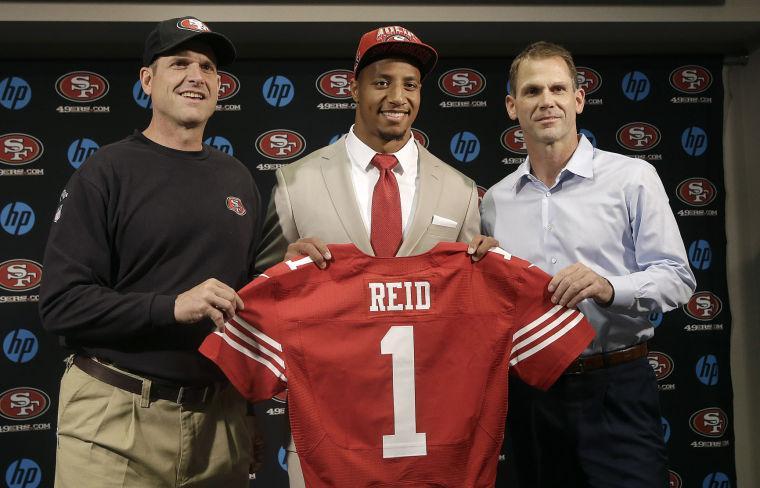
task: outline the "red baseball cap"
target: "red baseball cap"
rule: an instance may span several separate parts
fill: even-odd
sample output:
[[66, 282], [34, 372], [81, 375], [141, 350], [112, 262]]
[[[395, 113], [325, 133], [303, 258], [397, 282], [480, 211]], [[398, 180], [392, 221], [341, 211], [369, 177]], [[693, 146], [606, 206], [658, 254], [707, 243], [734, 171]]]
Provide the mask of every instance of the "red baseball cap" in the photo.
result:
[[421, 77], [424, 78], [434, 67], [438, 58], [436, 50], [424, 43], [412, 32], [402, 26], [387, 26], [378, 28], [364, 34], [360, 40], [356, 55], [354, 69], [354, 76], [357, 77], [362, 68], [380, 59], [398, 56], [410, 58], [416, 61], [421, 72]]

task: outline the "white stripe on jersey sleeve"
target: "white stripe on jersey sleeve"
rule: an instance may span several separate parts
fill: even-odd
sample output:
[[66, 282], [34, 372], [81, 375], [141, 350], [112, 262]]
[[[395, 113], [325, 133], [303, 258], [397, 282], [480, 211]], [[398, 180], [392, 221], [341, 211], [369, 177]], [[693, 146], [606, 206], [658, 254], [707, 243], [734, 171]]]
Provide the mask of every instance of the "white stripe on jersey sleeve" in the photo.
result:
[[287, 383], [287, 378], [284, 373], [277, 369], [271, 362], [247, 349], [223, 333], [217, 331], [213, 333], [218, 335], [230, 346], [239, 352], [252, 359], [266, 366], [275, 376], [277, 378]]
[[225, 328], [225, 333], [230, 333], [251, 346], [273, 359], [281, 368], [285, 369], [285, 365], [284, 360], [275, 353], [255, 341], [235, 327], [235, 322], [227, 322]]
[[518, 355], [510, 360], [510, 366], [514, 366], [519, 362], [531, 356], [552, 344], [575, 326], [579, 322], [583, 319], [583, 314], [579, 313], [576, 317], [565, 326], [554, 334], [542, 342]]
[[278, 351], [282, 353], [282, 348], [281, 344], [276, 341], [265, 334], [244, 320], [239, 316], [235, 315], [229, 322], [235, 322], [246, 330], [252, 335], [256, 337], [263, 342], [269, 345]]
[[513, 343], [511, 356], [514, 356], [517, 351], [525, 347], [529, 344], [535, 341], [541, 337], [549, 333], [558, 326], [562, 324], [568, 317], [574, 313], [580, 313], [571, 309], [565, 309], [565, 311], [558, 317], [530, 336], [518, 343]]
[[540, 325], [564, 307], [560, 305], [556, 305], [548, 311], [530, 323], [520, 328], [513, 336], [513, 341], [517, 340], [520, 337], [531, 330]]

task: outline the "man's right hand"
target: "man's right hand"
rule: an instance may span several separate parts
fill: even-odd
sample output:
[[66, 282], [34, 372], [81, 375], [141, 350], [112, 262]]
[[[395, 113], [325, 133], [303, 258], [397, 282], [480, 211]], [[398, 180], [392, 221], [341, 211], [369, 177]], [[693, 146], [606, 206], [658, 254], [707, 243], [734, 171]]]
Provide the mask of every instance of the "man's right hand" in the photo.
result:
[[302, 238], [288, 245], [284, 260], [290, 260], [302, 256], [309, 256], [319, 268], [323, 269], [327, 267], [327, 262], [332, 258], [331, 254], [326, 244], [318, 238], [313, 237], [311, 238]]
[[237, 310], [244, 309], [243, 302], [233, 289], [216, 279], [211, 278], [185, 292], [178, 295], [175, 301], [174, 312], [175, 319], [178, 323], [187, 324], [195, 323], [207, 317], [213, 321], [219, 330], [223, 329], [225, 321], [233, 317]]

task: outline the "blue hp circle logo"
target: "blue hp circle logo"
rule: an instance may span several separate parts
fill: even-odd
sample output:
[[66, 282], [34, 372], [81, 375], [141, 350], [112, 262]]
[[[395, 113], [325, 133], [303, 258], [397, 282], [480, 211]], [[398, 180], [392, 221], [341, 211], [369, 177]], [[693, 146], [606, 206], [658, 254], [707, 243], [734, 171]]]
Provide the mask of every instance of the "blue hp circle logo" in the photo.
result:
[[152, 109], [152, 101], [149, 95], [146, 94], [142, 88], [139, 78], [134, 85], [132, 90], [133, 98], [137, 105], [145, 109]]
[[450, 150], [454, 158], [463, 163], [467, 163], [472, 161], [478, 157], [480, 150], [480, 144], [476, 135], [468, 131], [463, 131], [455, 134], [452, 138], [450, 144]]
[[6, 483], [9, 488], [36, 488], [40, 485], [42, 478], [41, 470], [38, 464], [33, 460], [26, 458], [21, 458], [13, 461], [6, 470], [5, 475], [5, 479]]
[[24, 363], [28, 362], [36, 356], [38, 349], [38, 341], [36, 336], [30, 331], [26, 329], [17, 329], [9, 332], [5, 337], [3, 344], [3, 350], [7, 358], [14, 363]]
[[696, 364], [696, 374], [700, 382], [708, 386], [714, 386], [718, 383], [719, 377], [719, 365], [716, 356], [709, 354], [699, 358]]
[[0, 81], [0, 105], [9, 110], [19, 110], [24, 108], [30, 101], [32, 97], [32, 91], [30, 85], [23, 79], [19, 77], [9, 77]]
[[287, 460], [287, 452], [285, 448], [281, 446], [278, 452], [278, 462], [280, 466], [284, 471], [288, 471]]
[[693, 126], [684, 130], [681, 137], [681, 142], [683, 150], [690, 156], [700, 156], [705, 153], [708, 146], [708, 141], [706, 132], [700, 127]]
[[662, 323], [663, 317], [663, 313], [658, 311], [651, 311], [648, 317], [649, 322], [653, 325], [654, 328], [656, 328]]
[[212, 136], [207, 138], [204, 142], [208, 145], [213, 147], [231, 156], [235, 154], [232, 145], [229, 140], [221, 136]]
[[667, 443], [669, 440], [671, 433], [671, 429], [669, 421], [664, 417], [661, 417], [661, 426], [662, 424], [664, 442]]
[[703, 481], [702, 488], [731, 488], [731, 483], [728, 477], [725, 473], [719, 472], [714, 472], [707, 475]]
[[35, 221], [35, 214], [32, 208], [27, 204], [23, 202], [12, 202], [5, 205], [0, 212], [0, 224], [6, 232], [12, 235], [23, 235], [27, 233], [33, 228]]
[[268, 78], [263, 85], [262, 90], [262, 95], [268, 104], [275, 107], [283, 107], [289, 104], [292, 100], [294, 96], [294, 84], [287, 78], [281, 75], [277, 75]]
[[711, 247], [708, 241], [700, 239], [692, 242], [688, 249], [688, 255], [690, 263], [694, 269], [703, 270], [709, 269], [712, 261], [712, 254]]
[[590, 131], [586, 129], [581, 129], [580, 132], [583, 135], [587, 138], [594, 148], [598, 147], [597, 146], [597, 143], [595, 135]]
[[647, 76], [643, 73], [639, 71], [632, 71], [625, 75], [622, 80], [622, 89], [625, 96], [632, 101], [640, 101], [645, 99], [650, 93], [650, 82]]
[[99, 149], [99, 145], [94, 141], [88, 138], [81, 138], [73, 141], [68, 148], [67, 154], [69, 162], [73, 168], [78, 169], [85, 160]]

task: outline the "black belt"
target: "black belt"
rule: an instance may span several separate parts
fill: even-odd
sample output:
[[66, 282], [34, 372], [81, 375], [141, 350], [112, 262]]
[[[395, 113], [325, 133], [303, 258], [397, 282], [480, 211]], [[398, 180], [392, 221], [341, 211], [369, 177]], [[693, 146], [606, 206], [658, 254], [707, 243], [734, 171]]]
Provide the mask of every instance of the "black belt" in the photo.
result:
[[[89, 375], [103, 382], [115, 387], [142, 396], [143, 380], [130, 376], [108, 367], [88, 357], [75, 355], [72, 363]], [[211, 400], [215, 389], [214, 385], [203, 387], [170, 386], [151, 382], [150, 389], [150, 397], [151, 401], [159, 399], [167, 400], [179, 404], [205, 403]]]
[[587, 371], [613, 366], [624, 363], [647, 356], [648, 352], [646, 342], [631, 347], [611, 352], [596, 354], [578, 358], [565, 370], [564, 374], [581, 374]]

